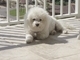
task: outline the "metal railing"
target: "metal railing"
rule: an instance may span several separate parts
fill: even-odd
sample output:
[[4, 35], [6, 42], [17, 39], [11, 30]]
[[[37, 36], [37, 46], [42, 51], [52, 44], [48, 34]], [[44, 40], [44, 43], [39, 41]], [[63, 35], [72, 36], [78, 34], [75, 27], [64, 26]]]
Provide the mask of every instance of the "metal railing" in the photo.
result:
[[[63, 18], [68, 17], [74, 16], [79, 17], [80, 17], [80, 11], [79, 13], [80, 9], [79, 6], [80, 8], [79, 4], [80, 6], [80, 0], [75, 0], [75, 12], [73, 13], [71, 13], [71, 0], [68, 0], [68, 13], [67, 14], [63, 14], [63, 9], [64, 3], [63, 5], [63, 0], [60, 0], [60, 14], [59, 15], [55, 15], [55, 0], [52, 0], [52, 16], [54, 17], [61, 18], [65, 17]], [[19, 15], [19, 0], [16, 0], [16, 17], [17, 19], [13, 21], [10, 21], [10, 0], [6, 0], [7, 4], [7, 19], [6, 23], [0, 23], [0, 25], [4, 25], [17, 24], [22, 23], [24, 22], [20, 20]], [[29, 8], [28, 9], [29, 4], [29, 0], [26, 0], [26, 6], [25, 4], [26, 12], [27, 14], [27, 12]], [[47, 5], [47, 0], [43, 0], [44, 4], [44, 6], [43, 4], [45, 11], [47, 7], [46, 3]], [[35, 1], [35, 6], [37, 6], [38, 5], [37, 0], [33, 0]]]

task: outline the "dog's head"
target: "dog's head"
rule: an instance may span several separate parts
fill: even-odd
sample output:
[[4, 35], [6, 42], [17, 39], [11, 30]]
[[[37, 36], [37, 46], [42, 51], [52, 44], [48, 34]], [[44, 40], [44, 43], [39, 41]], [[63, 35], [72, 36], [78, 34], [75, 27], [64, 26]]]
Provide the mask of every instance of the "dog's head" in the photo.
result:
[[48, 17], [49, 17], [47, 12], [43, 9], [41, 8], [36, 7], [31, 9], [30, 10], [27, 15], [27, 21], [26, 21], [28, 24], [29, 28], [36, 32], [41, 31], [44, 29], [45, 29], [46, 25], [47, 27], [48, 21]]

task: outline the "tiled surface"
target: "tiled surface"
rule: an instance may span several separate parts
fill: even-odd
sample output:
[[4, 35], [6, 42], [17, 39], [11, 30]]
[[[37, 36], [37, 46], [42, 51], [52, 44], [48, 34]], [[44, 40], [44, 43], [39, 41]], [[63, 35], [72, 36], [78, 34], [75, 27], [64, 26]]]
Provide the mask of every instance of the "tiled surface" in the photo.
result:
[[24, 30], [23, 25], [9, 26], [5, 27], [1, 27], [0, 30], [0, 60], [80, 60], [80, 40], [76, 40], [78, 39], [76, 38], [78, 34], [78, 32], [80, 28], [80, 20], [76, 19], [68, 19], [70, 20], [65, 20], [65, 22], [68, 22], [72, 24], [76, 29], [71, 30], [70, 29], [69, 34], [57, 34], [53, 36], [51, 36], [48, 38], [44, 40], [36, 40], [30, 44], [25, 44], [25, 34]]

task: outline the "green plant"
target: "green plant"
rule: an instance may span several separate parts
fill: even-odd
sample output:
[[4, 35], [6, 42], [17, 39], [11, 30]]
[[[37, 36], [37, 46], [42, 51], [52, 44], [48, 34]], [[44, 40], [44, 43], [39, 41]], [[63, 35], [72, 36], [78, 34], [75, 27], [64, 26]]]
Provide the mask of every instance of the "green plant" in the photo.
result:
[[[19, 14], [20, 18], [23, 18], [25, 13], [25, 8], [21, 9], [23, 8], [19, 9]], [[10, 10], [10, 15], [12, 16], [16, 16], [16, 9], [12, 9], [14, 10]]]

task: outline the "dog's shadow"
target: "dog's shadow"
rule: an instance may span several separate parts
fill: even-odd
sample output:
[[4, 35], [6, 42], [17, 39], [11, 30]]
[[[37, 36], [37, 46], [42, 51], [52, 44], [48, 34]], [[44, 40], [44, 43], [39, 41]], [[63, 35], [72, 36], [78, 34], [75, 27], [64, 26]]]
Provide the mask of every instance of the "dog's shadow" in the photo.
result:
[[59, 38], [58, 36], [62, 33], [59, 33], [55, 35], [51, 35], [47, 38], [43, 40], [36, 40], [36, 39], [31, 43], [29, 44], [31, 45], [40, 44], [44, 44], [42, 43], [47, 44], [51, 44], [49, 45], [55, 44], [68, 43], [68, 41], [67, 41], [63, 38]]

